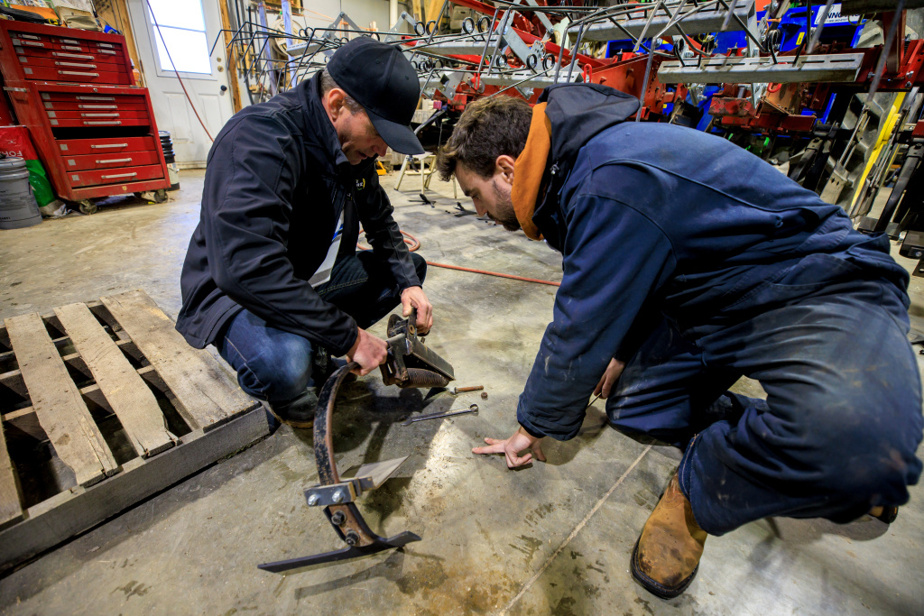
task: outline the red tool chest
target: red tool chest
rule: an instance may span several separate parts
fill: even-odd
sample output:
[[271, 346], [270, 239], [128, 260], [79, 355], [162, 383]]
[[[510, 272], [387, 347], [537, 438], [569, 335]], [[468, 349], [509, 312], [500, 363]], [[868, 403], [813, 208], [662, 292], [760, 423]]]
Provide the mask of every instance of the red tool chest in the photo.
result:
[[170, 182], [147, 89], [134, 86], [130, 60], [122, 36], [14, 21], [0, 21], [0, 63], [4, 84], [19, 122], [27, 126], [57, 195], [64, 199], [79, 202], [83, 211], [95, 211], [89, 199], [154, 190], [158, 198], [165, 198]]

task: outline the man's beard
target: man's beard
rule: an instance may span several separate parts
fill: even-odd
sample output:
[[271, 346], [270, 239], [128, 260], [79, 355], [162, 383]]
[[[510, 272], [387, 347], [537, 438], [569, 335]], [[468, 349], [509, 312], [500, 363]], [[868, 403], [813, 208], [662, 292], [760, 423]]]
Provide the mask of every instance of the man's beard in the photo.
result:
[[499, 189], [496, 179], [492, 183], [496, 199], [496, 212], [497, 216], [490, 217], [509, 231], [516, 231], [520, 229], [521, 225], [516, 217], [510, 193], [505, 193]]

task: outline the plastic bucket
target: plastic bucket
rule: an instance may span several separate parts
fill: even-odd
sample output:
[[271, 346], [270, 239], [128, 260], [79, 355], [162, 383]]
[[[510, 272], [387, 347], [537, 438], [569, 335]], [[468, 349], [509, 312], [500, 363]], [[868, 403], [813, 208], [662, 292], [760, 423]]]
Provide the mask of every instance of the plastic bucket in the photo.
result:
[[35, 225], [40, 223], [42, 219], [29, 182], [29, 173], [23, 158], [16, 157], [0, 158], [0, 229], [16, 229]]

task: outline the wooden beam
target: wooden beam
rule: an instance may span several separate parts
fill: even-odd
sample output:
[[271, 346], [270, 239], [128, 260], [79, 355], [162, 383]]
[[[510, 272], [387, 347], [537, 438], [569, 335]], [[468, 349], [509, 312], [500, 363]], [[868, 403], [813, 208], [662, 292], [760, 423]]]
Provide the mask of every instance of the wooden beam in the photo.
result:
[[225, 67], [231, 87], [234, 114], [241, 110], [242, 106], [239, 80], [237, 75], [238, 69], [238, 60], [236, 48], [230, 45], [232, 38], [230, 17], [227, 4], [228, 0], [218, 0], [220, 11], [222, 27], [224, 31], [224, 38], [226, 53], [226, 63]]
[[174, 324], [143, 291], [137, 290], [102, 298], [102, 302], [127, 333], [177, 398], [177, 410], [192, 430], [202, 428], [209, 430], [253, 406], [253, 401], [243, 393], [207, 352], [193, 349], [176, 330]]
[[0, 529], [23, 518], [23, 514], [21, 502], [21, 492], [17, 473], [12, 463], [7, 449], [2, 421], [0, 421]]
[[83, 486], [91, 485], [117, 472], [119, 468], [70, 375], [41, 318], [36, 312], [4, 320], [6, 327], [36, 414], [42, 427], [62, 461], [74, 471], [77, 484]]
[[83, 359], [109, 405], [118, 418], [136, 452], [145, 457], [161, 452], [173, 446], [175, 440], [165, 427], [165, 419], [153, 394], [113, 340], [107, 334], [85, 304], [76, 303], [54, 309], [57, 315], [79, 354]]

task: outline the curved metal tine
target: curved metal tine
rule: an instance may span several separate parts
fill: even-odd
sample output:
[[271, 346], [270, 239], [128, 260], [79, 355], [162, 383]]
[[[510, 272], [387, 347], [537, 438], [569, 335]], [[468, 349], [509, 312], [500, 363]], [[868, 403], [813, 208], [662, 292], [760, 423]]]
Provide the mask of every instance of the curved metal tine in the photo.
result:
[[574, 66], [578, 57], [580, 45], [581, 44], [584, 32], [584, 25], [583, 22], [579, 28], [578, 35], [576, 39], [575, 44], [572, 48], [571, 61], [569, 65], [568, 74], [566, 81], [570, 83]]
[[422, 540], [416, 534], [406, 531], [399, 534], [369, 546], [353, 546], [330, 552], [309, 556], [257, 565], [260, 569], [275, 573], [282, 573], [315, 565], [340, 561], [370, 555], [386, 550], [400, 548], [409, 543]]
[[322, 485], [330, 485], [340, 481], [333, 455], [333, 448], [331, 431], [333, 410], [340, 385], [350, 371], [360, 367], [357, 362], [350, 362], [335, 370], [327, 380], [321, 390], [315, 415], [313, 431], [315, 455], [318, 472], [319, 480]]
[[500, 10], [496, 8], [490, 25], [485, 32], [485, 44], [479, 63], [478, 67], [474, 73], [480, 76], [481, 69], [484, 64], [490, 40], [496, 24], [499, 11]]
[[642, 30], [639, 35], [637, 44], [633, 49], [634, 53], [638, 51], [638, 45], [640, 45], [642, 40], [644, 40], [646, 34], [655, 15], [662, 5], [662, 1], [658, 0], [658, 2], [654, 6], [650, 8], [650, 12], [647, 20]]

